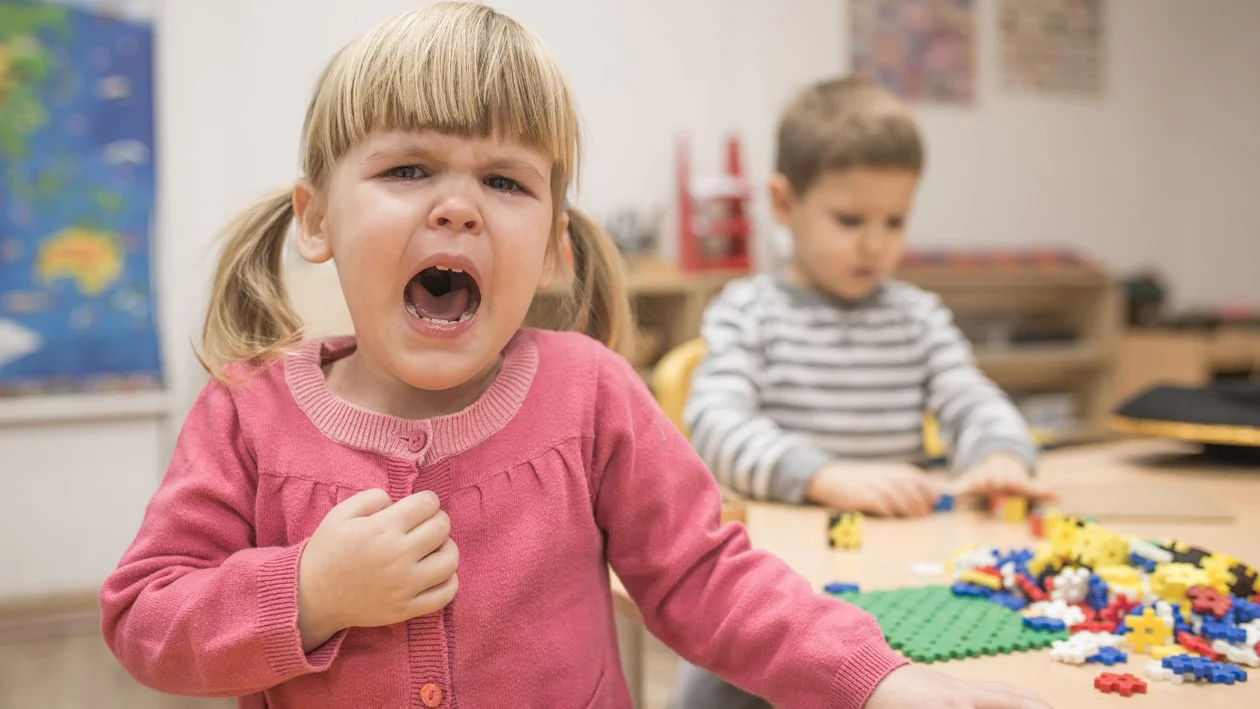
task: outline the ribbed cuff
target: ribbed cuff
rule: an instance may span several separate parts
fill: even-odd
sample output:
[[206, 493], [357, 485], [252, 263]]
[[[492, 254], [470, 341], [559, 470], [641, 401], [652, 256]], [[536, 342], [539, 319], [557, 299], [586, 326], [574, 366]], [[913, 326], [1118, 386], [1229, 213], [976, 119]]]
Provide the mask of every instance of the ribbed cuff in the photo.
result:
[[843, 667], [838, 670], [832, 683], [825, 707], [840, 709], [862, 709], [871, 694], [882, 680], [892, 671], [910, 663], [907, 659], [893, 650], [881, 638], [854, 650]]
[[809, 483], [820, 468], [831, 460], [831, 455], [811, 445], [798, 445], [788, 449], [777, 461], [769, 488], [770, 498], [774, 501], [792, 504], [802, 504], [805, 500], [805, 490]]
[[258, 624], [263, 646], [263, 652], [272, 672], [279, 676], [282, 681], [304, 674], [324, 671], [331, 665], [338, 652], [346, 631], [342, 630], [308, 655], [303, 653], [301, 636], [298, 627], [298, 566], [306, 541], [282, 550], [258, 569]]
[[965, 458], [957, 458], [952, 462], [955, 469], [964, 471], [972, 467], [991, 455], [1002, 453], [1009, 454], [1020, 459], [1026, 463], [1030, 472], [1035, 473], [1040, 451], [1037, 446], [1025, 440], [998, 438], [980, 440], [976, 445], [972, 446]]

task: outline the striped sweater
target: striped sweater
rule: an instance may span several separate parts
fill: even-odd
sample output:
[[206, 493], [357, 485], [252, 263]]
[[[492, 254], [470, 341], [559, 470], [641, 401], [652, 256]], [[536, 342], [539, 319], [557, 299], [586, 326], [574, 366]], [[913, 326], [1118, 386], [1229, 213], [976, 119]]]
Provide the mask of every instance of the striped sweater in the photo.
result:
[[965, 469], [994, 452], [1010, 452], [1033, 463], [1037, 452], [1022, 417], [1006, 396], [976, 367], [970, 345], [953, 322], [952, 314], [936, 295], [902, 282], [886, 282], [862, 302], [846, 302], [798, 288], [777, 275], [761, 274], [730, 283], [707, 309], [701, 330], [708, 349], [694, 376], [684, 418], [692, 433], [693, 444], [721, 483], [756, 498], [795, 503], [803, 502], [806, 485], [820, 467], [835, 459], [909, 459], [923, 456], [923, 413], [928, 410], [936, 417], [954, 469]]

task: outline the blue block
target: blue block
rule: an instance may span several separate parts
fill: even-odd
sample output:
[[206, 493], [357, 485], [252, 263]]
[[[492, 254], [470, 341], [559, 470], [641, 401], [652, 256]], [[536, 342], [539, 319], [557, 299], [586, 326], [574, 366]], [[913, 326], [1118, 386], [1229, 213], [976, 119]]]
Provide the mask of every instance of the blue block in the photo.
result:
[[859, 585], [855, 584], [839, 582], [835, 582], [829, 583], [823, 589], [830, 594], [839, 594], [859, 591]]
[[1066, 630], [1066, 626], [1062, 620], [1044, 617], [1032, 617], [1030, 618], [1024, 618], [1023, 622], [1024, 626], [1034, 630], [1043, 631], [1062, 631]]
[[1205, 620], [1201, 626], [1201, 634], [1204, 638], [1212, 640], [1220, 639], [1232, 644], [1245, 642], [1246, 638], [1246, 631], [1239, 627], [1222, 622]]
[[1136, 554], [1130, 554], [1130, 565], [1141, 568], [1148, 573], [1153, 573], [1156, 569], [1157, 564], [1153, 561], [1140, 556]]
[[1169, 669], [1178, 674], [1191, 674], [1197, 679], [1204, 679], [1214, 663], [1206, 658], [1184, 654], [1166, 658], [1161, 662], [1162, 666]]
[[1096, 611], [1103, 609], [1108, 605], [1108, 588], [1106, 582], [1096, 575], [1091, 575], [1089, 583], [1089, 587], [1086, 596], [1086, 604]]
[[1020, 610], [1028, 605], [1027, 601], [1021, 598], [1005, 592], [998, 592], [989, 597], [990, 601], [1014, 611]]
[[1255, 603], [1239, 597], [1234, 597], [1232, 609], [1235, 614], [1235, 618], [1238, 623], [1247, 623], [1260, 618], [1260, 604]]
[[959, 582], [952, 585], [951, 589], [954, 595], [960, 596], [979, 597], [989, 597], [994, 593], [991, 589], [981, 586], [963, 582]]
[[1086, 663], [1101, 663], [1108, 666], [1123, 662], [1127, 662], [1127, 655], [1119, 649], [1112, 647], [1102, 647], [1097, 654], [1086, 659]]
[[939, 512], [946, 512], [954, 510], [954, 496], [947, 494], [942, 494], [937, 500], [934, 506], [934, 511]]
[[1246, 682], [1247, 678], [1247, 673], [1238, 666], [1230, 663], [1212, 663], [1205, 673], [1206, 679], [1213, 684], [1222, 684], [1231, 685], [1237, 682]]

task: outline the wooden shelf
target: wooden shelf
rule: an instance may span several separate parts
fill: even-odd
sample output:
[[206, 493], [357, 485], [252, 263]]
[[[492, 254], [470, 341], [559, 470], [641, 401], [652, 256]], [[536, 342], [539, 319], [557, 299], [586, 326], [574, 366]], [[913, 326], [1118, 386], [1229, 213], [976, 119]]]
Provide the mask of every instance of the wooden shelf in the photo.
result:
[[46, 423], [67, 423], [95, 420], [159, 418], [170, 414], [171, 402], [168, 392], [156, 391], [152, 392], [117, 393], [89, 393], [5, 398], [0, 400], [0, 427], [28, 425]]

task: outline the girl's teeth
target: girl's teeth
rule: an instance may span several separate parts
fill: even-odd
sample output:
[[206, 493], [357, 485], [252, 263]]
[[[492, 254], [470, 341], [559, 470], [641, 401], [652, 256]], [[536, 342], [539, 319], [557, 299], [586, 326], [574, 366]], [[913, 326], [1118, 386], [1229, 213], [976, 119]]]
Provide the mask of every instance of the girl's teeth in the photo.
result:
[[455, 273], [464, 273], [463, 269], [457, 268], [451, 268], [450, 270]]

